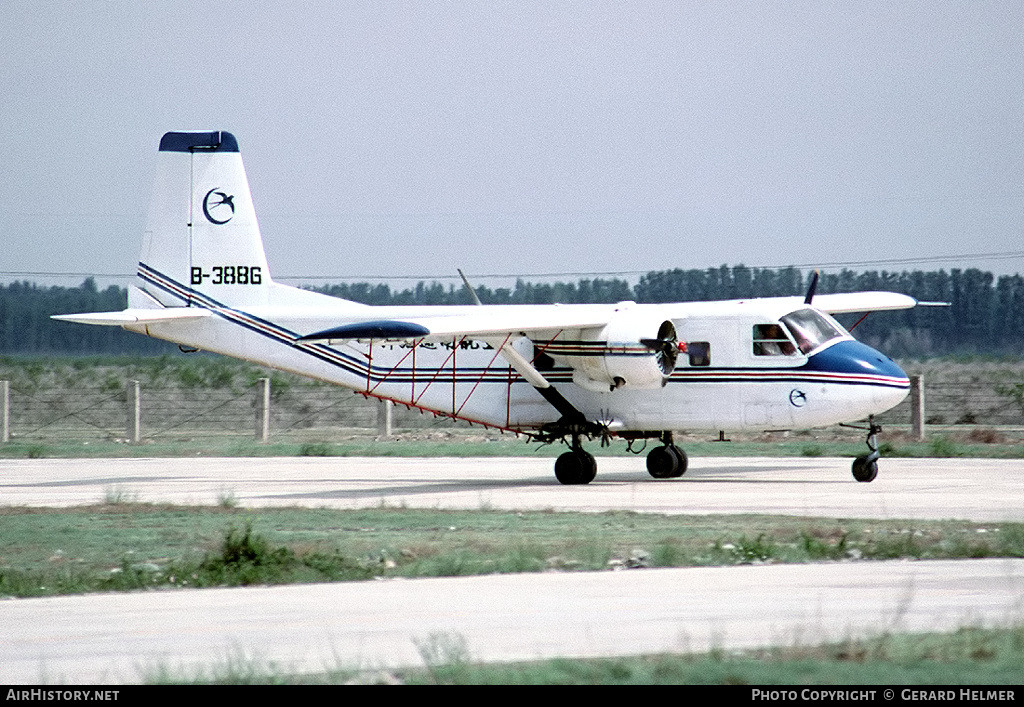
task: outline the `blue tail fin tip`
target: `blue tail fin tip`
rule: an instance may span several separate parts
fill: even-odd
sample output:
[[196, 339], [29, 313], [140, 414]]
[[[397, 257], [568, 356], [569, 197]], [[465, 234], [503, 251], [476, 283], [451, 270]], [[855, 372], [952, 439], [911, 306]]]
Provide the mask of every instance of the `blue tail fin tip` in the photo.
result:
[[202, 131], [200, 132], [168, 132], [161, 138], [159, 150], [163, 152], [192, 152], [196, 151], [209, 152], [238, 152], [239, 150], [236, 138], [232, 133], [225, 131]]

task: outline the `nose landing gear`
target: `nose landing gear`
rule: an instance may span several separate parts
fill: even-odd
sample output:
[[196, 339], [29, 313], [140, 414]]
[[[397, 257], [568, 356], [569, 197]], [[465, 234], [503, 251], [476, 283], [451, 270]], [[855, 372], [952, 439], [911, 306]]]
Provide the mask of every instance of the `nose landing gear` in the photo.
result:
[[880, 457], [877, 444], [877, 434], [882, 428], [874, 422], [873, 415], [869, 419], [869, 430], [866, 442], [871, 453], [859, 456], [852, 463], [852, 473], [857, 482], [871, 482], [876, 478], [878, 471], [877, 461]]

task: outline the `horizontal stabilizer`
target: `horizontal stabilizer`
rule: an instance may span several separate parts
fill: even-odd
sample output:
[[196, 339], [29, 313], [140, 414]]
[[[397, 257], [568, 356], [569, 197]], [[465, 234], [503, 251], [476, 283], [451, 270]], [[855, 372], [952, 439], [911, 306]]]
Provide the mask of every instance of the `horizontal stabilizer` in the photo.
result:
[[144, 324], [205, 318], [211, 315], [211, 310], [196, 308], [168, 308], [164, 309], [129, 309], [117, 312], [104, 312], [58, 315], [52, 315], [50, 319], [77, 323], [107, 326], [121, 326], [140, 323]]

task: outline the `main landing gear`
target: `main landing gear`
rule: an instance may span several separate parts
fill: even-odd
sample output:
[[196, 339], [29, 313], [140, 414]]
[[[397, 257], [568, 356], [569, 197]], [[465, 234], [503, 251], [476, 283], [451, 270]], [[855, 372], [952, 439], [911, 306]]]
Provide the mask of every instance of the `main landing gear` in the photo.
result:
[[555, 464], [555, 476], [560, 483], [568, 485], [589, 484], [596, 476], [597, 465], [594, 457], [583, 449], [580, 437], [585, 436], [589, 439], [600, 436], [603, 446], [608, 444], [609, 433], [606, 425], [596, 422], [588, 421], [585, 416], [562, 396], [554, 387], [550, 385], [546, 387], [536, 387], [539, 393], [563, 415], [557, 422], [545, 424], [533, 438], [541, 443], [548, 444], [571, 437], [570, 450], [559, 456]]
[[869, 430], [866, 442], [871, 453], [859, 456], [853, 461], [852, 468], [852, 473], [855, 479], [859, 482], [871, 482], [876, 478], [878, 471], [877, 461], [880, 457], [877, 444], [877, 434], [882, 428], [874, 422], [873, 415], [869, 419]]
[[[558, 421], [546, 424], [532, 438], [544, 444], [571, 439], [569, 450], [558, 457], [555, 464], [555, 476], [560, 483], [567, 485], [589, 484], [596, 476], [597, 467], [595, 457], [582, 448], [581, 438], [585, 436], [589, 439], [600, 438], [602, 446], [606, 446], [611, 435], [606, 423], [590, 421], [552, 386], [542, 387], [535, 386], [539, 393], [563, 415]], [[632, 431], [621, 435], [630, 442], [629, 452], [638, 453], [643, 450], [632, 450], [632, 443], [639, 439], [659, 438], [663, 445], [652, 450], [647, 456], [647, 468], [652, 477], [660, 479], [680, 477], [685, 473], [688, 463], [687, 455], [674, 444], [672, 431]]]
[[[571, 432], [570, 450], [559, 456], [555, 464], [555, 476], [560, 483], [567, 485], [589, 484], [596, 476], [597, 465], [594, 456], [583, 449], [581, 442], [581, 432]], [[658, 437], [663, 445], [653, 449], [647, 456], [647, 469], [651, 476], [657, 479], [678, 478], [687, 471], [688, 461], [686, 453], [674, 444], [672, 431], [655, 432], [642, 433], [646, 437]]]
[[664, 446], [654, 448], [648, 455], [646, 463], [649, 474], [656, 479], [675, 478], [682, 476], [687, 469], [688, 461], [686, 453], [674, 444], [672, 431], [666, 431], [661, 434], [660, 438]]
[[597, 467], [595, 457], [583, 449], [578, 435], [574, 433], [570, 450], [559, 456], [555, 464], [555, 476], [560, 483], [567, 485], [589, 484], [596, 476]]

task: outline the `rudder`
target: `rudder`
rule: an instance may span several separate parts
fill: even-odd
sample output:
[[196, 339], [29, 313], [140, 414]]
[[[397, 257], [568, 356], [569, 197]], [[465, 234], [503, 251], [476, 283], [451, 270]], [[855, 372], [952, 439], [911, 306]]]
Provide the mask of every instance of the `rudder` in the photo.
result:
[[248, 306], [266, 304], [271, 283], [259, 228], [246, 175], [235, 137], [227, 131], [167, 132], [160, 141], [159, 160], [138, 273], [140, 288], [166, 306]]

